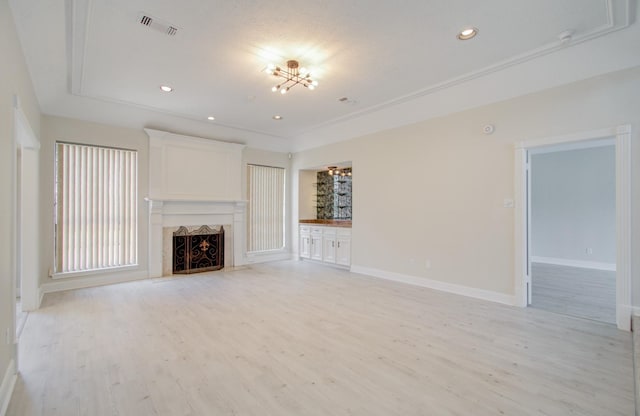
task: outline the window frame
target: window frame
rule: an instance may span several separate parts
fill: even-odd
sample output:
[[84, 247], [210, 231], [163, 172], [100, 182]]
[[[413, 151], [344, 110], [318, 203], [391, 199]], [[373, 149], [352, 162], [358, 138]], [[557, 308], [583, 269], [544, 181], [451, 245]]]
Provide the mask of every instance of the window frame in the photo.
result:
[[[52, 266], [49, 270], [49, 276], [53, 279], [60, 279], [109, 274], [116, 272], [125, 272], [138, 271], [141, 269], [140, 260], [140, 225], [141, 227], [140, 216], [141, 209], [140, 202], [140, 150], [138, 149], [90, 143], [76, 142], [64, 140], [56, 140], [54, 143], [53, 156], [54, 161], [53, 166], [53, 237]], [[58, 195], [59, 187], [59, 145], [70, 145], [132, 152], [135, 156], [135, 166], [134, 177], [131, 182], [135, 185], [135, 192], [131, 195], [131, 199], [136, 206], [130, 216], [136, 220], [132, 230], [135, 234], [135, 241], [133, 245], [135, 252], [135, 262], [130, 264], [72, 271], [58, 271], [59, 229]]]
[[[245, 247], [248, 258], [254, 257], [265, 256], [272, 254], [285, 253], [287, 252], [287, 215], [287, 168], [280, 166], [275, 166], [256, 163], [252, 163], [246, 162], [246, 195], [247, 199], [246, 226], [246, 242]], [[250, 167], [252, 166], [273, 169], [277, 169], [282, 171], [282, 211], [281, 215], [282, 223], [282, 243], [281, 247], [277, 248], [262, 250], [250, 250], [251, 238], [251, 225], [252, 223], [250, 215], [252, 214], [250, 193], [251, 191], [251, 180]]]

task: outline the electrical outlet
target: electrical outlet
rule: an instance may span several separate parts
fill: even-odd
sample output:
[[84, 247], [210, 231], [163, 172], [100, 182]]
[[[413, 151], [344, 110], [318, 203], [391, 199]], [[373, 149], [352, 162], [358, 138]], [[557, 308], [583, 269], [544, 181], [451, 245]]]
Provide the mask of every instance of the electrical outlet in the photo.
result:
[[592, 255], [593, 253], [593, 249], [591, 248], [587, 248], [586, 247], [585, 252], [588, 255]]
[[425, 260], [425, 267], [426, 269], [430, 269], [431, 267], [431, 261], [432, 260], [429, 259]]

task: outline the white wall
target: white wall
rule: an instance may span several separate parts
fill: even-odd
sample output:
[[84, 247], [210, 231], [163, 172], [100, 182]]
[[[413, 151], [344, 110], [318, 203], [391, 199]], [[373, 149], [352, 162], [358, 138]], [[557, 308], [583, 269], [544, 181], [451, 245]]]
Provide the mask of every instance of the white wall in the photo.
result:
[[[295, 154], [293, 170], [323, 165], [336, 160], [352, 160], [357, 190], [353, 196], [352, 263], [359, 266], [509, 295], [514, 295], [514, 210], [503, 206], [504, 198], [514, 198], [514, 143], [530, 139], [550, 137], [631, 123], [633, 140], [637, 141], [640, 125], [640, 68], [634, 68], [455, 114], [377, 133]], [[640, 200], [640, 180], [633, 184], [633, 243], [636, 248], [640, 241]], [[634, 142], [632, 159], [635, 179], [639, 175], [635, 170], [640, 164], [640, 147]], [[489, 122], [497, 127], [492, 135], [484, 135], [481, 128]], [[636, 280], [640, 265], [640, 258], [636, 256], [632, 270]], [[634, 290], [636, 305], [640, 300], [640, 284], [635, 283]], [[294, 222], [298, 219], [299, 207], [293, 206]], [[426, 268], [426, 260], [430, 260], [431, 268]]]
[[14, 117], [13, 98], [15, 94], [19, 97], [21, 108], [27, 117], [28, 121], [36, 136], [40, 136], [40, 113], [37, 101], [21, 49], [7, 0], [0, 0], [0, 178], [0, 248], [0, 319], [0, 411], [1, 413], [5, 392], [1, 387], [7, 388], [8, 384], [2, 385], [8, 368], [16, 357], [15, 345], [5, 343], [5, 331], [9, 331], [10, 335], [14, 333], [13, 289], [15, 276], [14, 269], [15, 243], [13, 232], [13, 217], [16, 200], [13, 192], [15, 155], [14, 146]]
[[298, 195], [298, 201], [299, 219], [317, 219], [317, 211], [316, 207], [317, 201], [317, 170], [299, 170], [298, 185], [299, 192]]
[[[108, 146], [138, 150], [138, 252], [139, 267], [137, 272], [146, 274], [148, 266], [147, 262], [148, 244], [148, 216], [147, 203], [144, 199], [148, 194], [148, 137], [144, 131], [100, 124], [65, 118], [50, 116], [42, 116], [42, 124], [40, 181], [40, 221], [42, 229], [41, 247], [42, 259], [41, 284], [52, 285], [54, 281], [49, 275], [49, 270], [53, 270], [54, 260], [54, 220], [54, 178], [55, 144], [57, 140], [92, 145]], [[83, 279], [83, 276], [55, 280], [56, 284], [68, 284], [74, 280]]]
[[[615, 146], [590, 148], [546, 153], [532, 155], [531, 159], [532, 191], [531, 195], [532, 249], [532, 256], [559, 259], [616, 264], [616, 206], [615, 183]], [[592, 249], [591, 255], [586, 251]]]
[[[149, 138], [143, 130], [133, 129], [52, 116], [43, 116], [42, 121], [41, 176], [41, 207], [40, 211], [43, 234], [41, 241], [42, 261], [41, 283], [49, 290], [63, 289], [73, 285], [73, 281], [87, 278], [81, 276], [77, 278], [51, 279], [48, 275], [48, 271], [53, 265], [53, 209], [52, 205], [53, 197], [54, 145], [57, 140], [134, 149], [138, 151], [139, 187], [139, 227], [138, 231], [139, 251], [139, 271], [145, 272], [148, 268], [147, 259], [148, 247], [148, 206], [144, 198], [148, 196], [149, 148]], [[241, 188], [240, 199], [246, 199], [246, 164], [250, 163], [287, 168], [287, 201], [290, 201], [290, 161], [286, 153], [273, 152], [245, 147], [242, 154], [242, 172], [239, 172]], [[286, 230], [286, 241], [288, 250], [291, 242], [290, 230]], [[289, 203], [286, 208], [287, 218], [290, 218], [291, 207]]]

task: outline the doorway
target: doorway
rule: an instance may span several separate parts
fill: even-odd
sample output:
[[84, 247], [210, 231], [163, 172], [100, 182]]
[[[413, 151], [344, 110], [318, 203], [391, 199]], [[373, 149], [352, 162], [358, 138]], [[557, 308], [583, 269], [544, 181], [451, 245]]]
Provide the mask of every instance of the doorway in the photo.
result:
[[529, 306], [553, 312], [612, 324], [616, 323], [616, 256], [615, 139], [603, 139], [541, 147], [529, 150], [529, 204], [531, 283]]
[[529, 140], [517, 143], [515, 147], [515, 198], [516, 202], [515, 223], [515, 304], [524, 307], [531, 305], [533, 292], [532, 278], [533, 274], [532, 262], [531, 185], [531, 158], [536, 149], [558, 145], [573, 146], [595, 145], [599, 141], [612, 140], [615, 148], [615, 300], [615, 323], [619, 329], [630, 330], [631, 311], [631, 275], [630, 271], [631, 253], [631, 157], [630, 149], [631, 137], [631, 125], [620, 126], [562, 136]]

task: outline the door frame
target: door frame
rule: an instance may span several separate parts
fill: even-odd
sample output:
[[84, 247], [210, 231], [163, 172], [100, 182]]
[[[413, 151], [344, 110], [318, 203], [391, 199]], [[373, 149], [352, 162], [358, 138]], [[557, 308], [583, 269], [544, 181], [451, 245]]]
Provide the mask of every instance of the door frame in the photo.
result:
[[575, 133], [567, 135], [526, 140], [515, 144], [515, 199], [516, 203], [515, 218], [515, 304], [525, 308], [528, 303], [528, 286], [531, 282], [529, 262], [530, 226], [528, 222], [530, 217], [528, 177], [529, 161], [529, 150], [536, 148], [558, 144], [594, 140], [615, 137], [616, 201], [616, 322], [619, 329], [630, 331], [632, 308], [631, 300], [631, 139], [631, 124], [626, 124], [614, 127]]
[[[39, 276], [40, 257], [38, 248], [35, 258], [28, 260], [34, 267], [31, 273], [25, 273], [21, 263], [25, 239], [39, 243], [39, 216], [37, 212], [31, 217], [26, 218], [23, 214], [22, 202], [17, 200], [19, 195], [22, 199], [25, 194], [24, 186], [34, 182], [36, 189], [32, 189], [29, 193], [37, 199], [39, 178], [38, 173], [40, 143], [33, 131], [24, 112], [22, 111], [18, 97], [14, 95], [14, 139], [13, 143], [14, 165], [14, 187], [13, 191], [14, 201], [13, 224], [14, 247], [13, 266], [14, 275], [12, 284], [13, 292], [13, 307], [15, 312], [17, 273], [21, 273], [21, 288], [20, 288], [23, 311], [31, 311], [39, 308], [40, 303]], [[25, 167], [25, 160], [35, 161], [35, 177], [25, 181], [25, 171], [29, 171], [29, 166]], [[24, 224], [27, 220], [32, 222], [27, 228]], [[25, 236], [25, 231], [31, 235]], [[19, 191], [18, 187], [23, 187]]]

